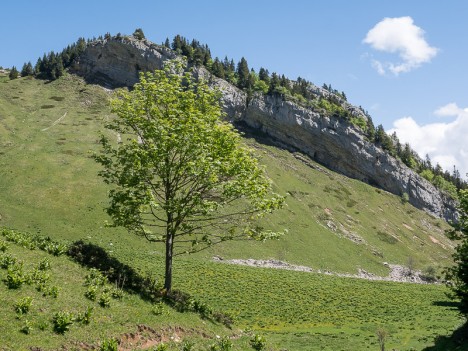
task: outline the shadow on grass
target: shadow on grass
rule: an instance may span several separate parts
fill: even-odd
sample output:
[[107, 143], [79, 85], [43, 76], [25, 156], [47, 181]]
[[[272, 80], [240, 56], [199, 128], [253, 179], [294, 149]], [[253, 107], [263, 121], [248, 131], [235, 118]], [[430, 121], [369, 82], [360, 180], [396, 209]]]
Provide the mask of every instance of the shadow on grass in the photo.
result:
[[424, 348], [422, 351], [468, 351], [468, 322], [462, 326], [452, 333], [452, 335], [446, 336], [440, 336], [436, 337], [434, 341], [434, 345], [429, 347]]
[[130, 293], [138, 294], [143, 299], [151, 302], [162, 301], [180, 312], [193, 312], [197, 313], [203, 318], [212, 322], [216, 321], [230, 328], [233, 323], [233, 317], [223, 312], [214, 312], [204, 303], [196, 300], [187, 293], [174, 289], [167, 293], [163, 288], [154, 278], [147, 276], [143, 276], [133, 268], [121, 262], [116, 258], [111, 256], [100, 246], [80, 240], [73, 243], [69, 247], [68, 256], [84, 267], [97, 269], [105, 275], [111, 283], [117, 284], [117, 287]]

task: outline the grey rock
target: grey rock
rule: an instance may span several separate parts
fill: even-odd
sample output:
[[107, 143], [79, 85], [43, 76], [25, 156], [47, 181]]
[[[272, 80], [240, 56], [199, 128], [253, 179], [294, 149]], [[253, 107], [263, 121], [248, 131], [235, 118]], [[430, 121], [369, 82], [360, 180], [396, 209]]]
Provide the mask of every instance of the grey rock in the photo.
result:
[[[437, 217], [441, 217], [447, 220], [457, 220], [456, 201], [443, 194], [430, 183], [396, 159], [372, 143], [367, 141], [360, 129], [342, 118], [326, 117], [317, 112], [284, 99], [278, 95], [267, 95], [257, 94], [248, 99], [246, 93], [225, 81], [211, 75], [204, 67], [194, 69], [194, 75], [207, 81], [222, 92], [222, 104], [227, 117], [232, 122], [243, 122], [250, 127], [260, 130], [289, 148], [300, 151], [328, 168], [400, 196], [407, 192], [411, 204]], [[138, 40], [131, 36], [117, 39], [99, 40], [89, 44], [86, 50], [76, 61], [72, 67], [72, 72], [82, 76], [89, 82], [98, 83], [108, 87], [132, 86], [138, 82], [138, 74], [142, 71], [150, 71], [162, 68], [164, 61], [178, 57], [171, 50], [144, 40]], [[342, 106], [356, 116], [363, 116], [362, 109], [354, 106], [341, 99]], [[325, 97], [332, 93], [320, 87], [312, 86], [311, 91], [316, 95]]]

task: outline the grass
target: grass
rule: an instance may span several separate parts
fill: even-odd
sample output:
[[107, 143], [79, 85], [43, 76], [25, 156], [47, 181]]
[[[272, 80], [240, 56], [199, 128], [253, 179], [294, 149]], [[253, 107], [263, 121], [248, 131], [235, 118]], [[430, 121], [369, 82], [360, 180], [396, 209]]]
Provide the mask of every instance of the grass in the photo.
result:
[[[453, 245], [443, 234], [448, 225], [402, 202], [399, 197], [327, 170], [303, 156], [278, 148], [262, 136], [247, 133], [244, 140], [256, 150], [274, 184], [275, 191], [287, 195], [287, 207], [270, 218], [266, 224], [278, 229], [289, 228], [289, 234], [279, 240], [264, 243], [242, 242], [223, 244], [201, 253], [178, 259], [175, 263], [174, 287], [192, 293], [201, 301], [217, 309], [226, 309], [239, 317], [236, 327], [251, 328], [264, 334], [272, 347], [293, 350], [349, 350], [378, 349], [375, 331], [379, 326], [389, 331], [388, 345], [399, 350], [430, 346], [436, 335], [447, 336], [462, 323], [452, 305], [448, 303], [442, 286], [417, 285], [367, 281], [304, 273], [231, 266], [209, 262], [213, 255], [229, 258], [277, 259], [318, 269], [355, 274], [359, 268], [384, 276], [389, 272], [384, 262], [404, 265], [411, 259], [417, 270], [433, 266], [439, 271], [449, 263]], [[51, 83], [25, 78], [10, 81], [0, 75], [0, 225], [49, 236], [69, 243], [82, 239], [99, 247], [122, 262], [145, 274], [162, 277], [162, 246], [152, 245], [119, 229], [104, 227], [107, 188], [97, 176], [98, 167], [88, 155], [97, 148], [97, 135], [110, 115], [106, 101], [110, 94], [100, 87], [85, 84], [78, 77], [67, 75]], [[0, 334], [6, 337], [5, 345], [13, 350], [41, 344], [44, 349], [57, 348], [64, 343], [83, 342], [96, 343], [100, 340], [135, 331], [138, 324], [148, 324], [153, 328], [178, 327], [221, 333], [226, 331], [203, 321], [195, 314], [183, 314], [170, 310], [165, 318], [145, 313], [153, 307], [136, 295], [126, 295], [122, 301], [112, 301], [109, 310], [93, 303], [100, 326], [72, 328], [64, 336], [55, 334], [49, 327], [39, 333], [42, 318], [50, 324], [51, 315], [60, 310], [83, 311], [90, 302], [84, 295], [83, 279], [88, 272], [65, 257], [51, 257], [53, 284], [62, 287], [57, 300], [38, 295], [32, 286], [25, 285], [19, 290], [10, 290], [0, 282], [1, 314]], [[34, 299], [28, 320], [33, 330], [27, 335], [20, 331], [25, 319], [17, 320], [13, 306], [20, 298], [31, 295]], [[10, 246], [9, 250], [27, 263], [24, 268], [30, 269], [42, 259], [45, 253]], [[248, 349], [248, 337], [242, 337], [236, 345], [239, 349]], [[200, 347], [210, 342], [197, 341]]]

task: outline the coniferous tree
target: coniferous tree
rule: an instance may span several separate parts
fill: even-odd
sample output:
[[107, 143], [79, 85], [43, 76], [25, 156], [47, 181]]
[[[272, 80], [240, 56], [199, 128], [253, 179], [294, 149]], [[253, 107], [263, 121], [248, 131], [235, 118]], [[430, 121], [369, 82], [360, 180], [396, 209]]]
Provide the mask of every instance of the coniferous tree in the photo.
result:
[[21, 77], [30, 76], [34, 75], [34, 70], [31, 63], [32, 62], [28, 62], [23, 65], [21, 72]]
[[166, 48], [170, 48], [170, 43], [169, 38], [166, 38], [165, 43], [164, 41], [164, 45]]
[[249, 81], [249, 75], [250, 73], [246, 59], [242, 57], [238, 64], [237, 68], [238, 84], [237, 84], [239, 88], [243, 89], [248, 87]]
[[270, 78], [268, 70], [261, 67], [259, 71], [259, 79], [263, 81], [268, 84], [270, 83]]
[[9, 78], [10, 80], [17, 79], [19, 75], [19, 73], [16, 67], [14, 66], [13, 66], [10, 71], [9, 74]]
[[141, 40], [145, 39], [145, 36], [142, 29], [140, 28], [138, 28], [134, 31], [133, 35], [136, 39]]

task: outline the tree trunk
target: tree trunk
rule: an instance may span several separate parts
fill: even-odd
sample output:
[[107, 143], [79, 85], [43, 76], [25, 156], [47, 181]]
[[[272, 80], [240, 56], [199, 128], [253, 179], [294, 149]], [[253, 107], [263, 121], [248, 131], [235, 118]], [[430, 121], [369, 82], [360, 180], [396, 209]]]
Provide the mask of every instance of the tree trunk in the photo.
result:
[[164, 288], [166, 292], [170, 292], [172, 287], [172, 269], [173, 247], [173, 241], [174, 237], [173, 234], [168, 232], [166, 238], [166, 247], [165, 268], [165, 277]]

